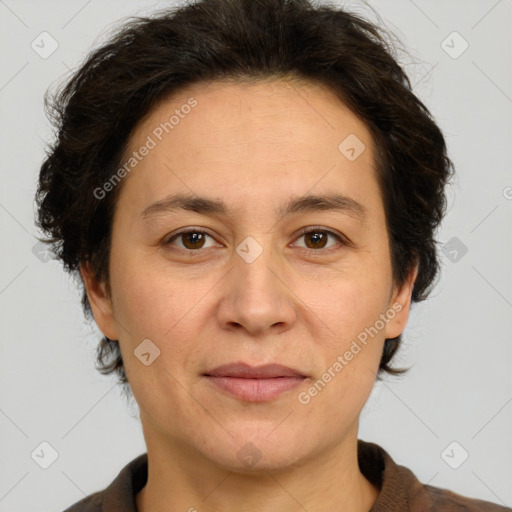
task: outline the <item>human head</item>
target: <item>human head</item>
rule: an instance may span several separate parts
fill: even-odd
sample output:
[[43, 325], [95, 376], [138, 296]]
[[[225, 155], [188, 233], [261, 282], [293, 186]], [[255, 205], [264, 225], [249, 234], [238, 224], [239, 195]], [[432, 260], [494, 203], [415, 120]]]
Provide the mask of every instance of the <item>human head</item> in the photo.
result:
[[[130, 136], [145, 117], [166, 98], [190, 85], [222, 79], [253, 80], [296, 77], [327, 86], [367, 126], [375, 144], [375, 164], [385, 210], [394, 282], [398, 285], [404, 283], [414, 266], [418, 263], [418, 272], [412, 293], [412, 302], [425, 300], [439, 271], [434, 234], [444, 214], [445, 204], [444, 187], [450, 176], [451, 163], [447, 157], [444, 139], [425, 106], [412, 92], [409, 80], [394, 57], [392, 48], [378, 28], [367, 21], [342, 9], [325, 6], [316, 7], [306, 0], [205, 0], [148, 17], [135, 19], [121, 27], [108, 43], [95, 50], [49, 106], [58, 132], [57, 139], [42, 166], [38, 194], [38, 224], [49, 235], [54, 251], [67, 270], [80, 278], [80, 265], [88, 260], [97, 278], [109, 284], [110, 242], [113, 216], [123, 181], [100, 197], [94, 193], [110, 180], [122, 165]], [[104, 373], [117, 372], [122, 382], [127, 383], [123, 363], [117, 342], [102, 338], [98, 352], [99, 367]], [[400, 335], [385, 342], [380, 365], [381, 372], [394, 373], [391, 361], [401, 341]], [[85, 289], [82, 302], [86, 315], [92, 313]]]

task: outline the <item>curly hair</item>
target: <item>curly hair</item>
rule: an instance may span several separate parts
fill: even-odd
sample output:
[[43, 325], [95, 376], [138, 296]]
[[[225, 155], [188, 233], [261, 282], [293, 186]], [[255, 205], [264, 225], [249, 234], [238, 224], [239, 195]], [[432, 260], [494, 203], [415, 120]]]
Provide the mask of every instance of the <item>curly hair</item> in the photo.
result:
[[[43, 242], [49, 244], [66, 271], [75, 276], [82, 287], [82, 304], [86, 317], [93, 317], [80, 271], [80, 264], [89, 262], [96, 278], [105, 281], [109, 292], [109, 261], [113, 213], [122, 183], [101, 200], [92, 192], [105, 183], [121, 163], [130, 135], [144, 116], [170, 94], [194, 83], [216, 80], [254, 80], [292, 77], [328, 86], [370, 130], [376, 147], [377, 178], [384, 204], [394, 282], [401, 286], [417, 263], [418, 271], [411, 298], [412, 303], [425, 300], [435, 283], [439, 270], [435, 233], [446, 211], [445, 186], [453, 174], [453, 165], [447, 154], [444, 137], [427, 108], [414, 94], [409, 79], [398, 62], [395, 47], [388, 40], [390, 33], [357, 14], [329, 5], [315, 5], [309, 0], [202, 0], [123, 21], [106, 42], [90, 53], [76, 73], [51, 97], [48, 90], [45, 96], [45, 109], [55, 129], [55, 137], [41, 166], [37, 194], [37, 225], [48, 237]], [[120, 382], [128, 385], [118, 341], [103, 337], [97, 348], [97, 369], [104, 374], [117, 373]], [[391, 367], [391, 362], [401, 342], [401, 335], [385, 342], [378, 373], [400, 374], [407, 370]]]

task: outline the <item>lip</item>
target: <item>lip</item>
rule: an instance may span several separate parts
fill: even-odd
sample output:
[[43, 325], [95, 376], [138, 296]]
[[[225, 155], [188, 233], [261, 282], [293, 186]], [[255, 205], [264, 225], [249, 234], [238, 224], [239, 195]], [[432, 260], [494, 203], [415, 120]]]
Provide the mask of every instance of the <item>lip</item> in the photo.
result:
[[308, 377], [299, 371], [289, 367], [278, 364], [269, 364], [261, 366], [253, 366], [240, 362], [220, 366], [203, 374], [204, 377], [218, 389], [244, 401], [257, 402], [270, 401], [301, 384]]
[[252, 366], [243, 362], [237, 362], [219, 366], [205, 373], [204, 375], [216, 377], [235, 377], [244, 378], [263, 379], [279, 377], [307, 377], [298, 370], [279, 364], [269, 364], [258, 366]]

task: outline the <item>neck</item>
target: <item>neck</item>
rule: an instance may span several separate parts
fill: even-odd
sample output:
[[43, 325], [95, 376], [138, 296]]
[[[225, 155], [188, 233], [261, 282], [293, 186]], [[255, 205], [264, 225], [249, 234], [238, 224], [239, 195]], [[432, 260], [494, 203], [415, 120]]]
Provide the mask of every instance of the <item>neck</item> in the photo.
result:
[[137, 511], [142, 512], [162, 512], [170, 510], [181, 510], [189, 512], [212, 512], [220, 510], [226, 512], [258, 510], [262, 512], [295, 512], [309, 510], [320, 512], [339, 510], [346, 512], [369, 512], [380, 491], [360, 473], [357, 458], [357, 424], [355, 429], [334, 448], [293, 466], [276, 468], [250, 473], [238, 473], [223, 468], [189, 448], [184, 448], [183, 443], [162, 443], [162, 439], [157, 440], [145, 431], [146, 442], [148, 450], [148, 480], [146, 486], [136, 495]]

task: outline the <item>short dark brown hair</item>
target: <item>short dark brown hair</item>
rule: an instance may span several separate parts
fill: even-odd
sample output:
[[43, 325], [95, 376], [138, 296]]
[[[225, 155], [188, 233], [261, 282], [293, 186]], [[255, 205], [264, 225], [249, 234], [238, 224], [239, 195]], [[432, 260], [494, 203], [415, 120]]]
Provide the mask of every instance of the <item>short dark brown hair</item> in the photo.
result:
[[[93, 192], [110, 178], [121, 163], [131, 134], [139, 122], [165, 97], [193, 83], [220, 80], [250, 80], [294, 78], [327, 85], [368, 127], [374, 139], [377, 175], [385, 209], [394, 282], [402, 285], [417, 262], [419, 267], [412, 294], [412, 302], [422, 301], [429, 295], [439, 270], [435, 233], [445, 213], [446, 201], [444, 189], [453, 172], [453, 164], [447, 155], [444, 137], [426, 107], [413, 93], [409, 79], [397, 61], [396, 49], [389, 41], [390, 34], [361, 16], [338, 7], [315, 5], [310, 0], [202, 0], [142, 17], [134, 17], [122, 24], [107, 42], [92, 52], [78, 70], [51, 98], [47, 91], [44, 104], [56, 130], [56, 136], [41, 167], [36, 200], [38, 208], [36, 224], [49, 236], [46, 240], [66, 270], [80, 280], [84, 313], [91, 319], [92, 313], [79, 271], [81, 262], [89, 261], [97, 279], [105, 281], [109, 290], [109, 260], [113, 214], [121, 184], [100, 200]], [[116, 372], [121, 382], [128, 385], [118, 341], [104, 338], [98, 344], [97, 369], [105, 374]], [[402, 340], [399, 336], [385, 341], [379, 372], [402, 373], [405, 369], [393, 369], [390, 363]]]

